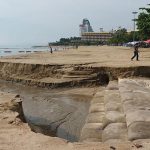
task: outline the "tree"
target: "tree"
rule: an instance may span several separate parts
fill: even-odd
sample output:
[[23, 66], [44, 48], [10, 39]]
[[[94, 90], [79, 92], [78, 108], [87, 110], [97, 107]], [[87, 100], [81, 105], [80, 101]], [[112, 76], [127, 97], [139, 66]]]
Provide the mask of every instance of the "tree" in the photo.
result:
[[135, 31], [132, 31], [128, 33], [127, 38], [127, 42], [129, 42], [133, 41], [133, 36], [135, 41], [140, 41], [141, 40], [139, 32], [137, 31], [133, 32]]
[[138, 30], [137, 32], [136, 30], [134, 34], [134, 31], [130, 32], [126, 32], [128, 31], [124, 28], [120, 28], [113, 34], [112, 38], [108, 41], [110, 44], [121, 45], [124, 43], [130, 42], [133, 41], [133, 36], [135, 36], [135, 41], [139, 41], [140, 39]]
[[109, 43], [116, 44], [117, 45], [125, 43], [128, 41], [128, 37], [127, 30], [124, 28], [120, 28], [112, 35], [114, 36], [110, 39]]
[[139, 8], [143, 10], [142, 11], [139, 15], [137, 21], [136, 19], [137, 23], [137, 29], [139, 30], [140, 36], [142, 40], [145, 40], [150, 38], [150, 8]]

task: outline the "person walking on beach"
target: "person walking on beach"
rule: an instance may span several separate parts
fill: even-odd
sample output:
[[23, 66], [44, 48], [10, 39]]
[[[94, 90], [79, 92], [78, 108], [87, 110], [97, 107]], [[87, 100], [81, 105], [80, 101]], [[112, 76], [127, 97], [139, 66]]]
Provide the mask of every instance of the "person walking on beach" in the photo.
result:
[[136, 60], [139, 61], [139, 52], [138, 48], [139, 48], [137, 44], [134, 46], [134, 54], [132, 58], [130, 59], [133, 60], [136, 56]]
[[50, 51], [52, 55], [53, 52], [52, 47], [50, 45]]
[[49, 42], [49, 46], [51, 54], [53, 53], [52, 48]]
[[78, 49], [78, 45], [76, 43], [75, 48]]

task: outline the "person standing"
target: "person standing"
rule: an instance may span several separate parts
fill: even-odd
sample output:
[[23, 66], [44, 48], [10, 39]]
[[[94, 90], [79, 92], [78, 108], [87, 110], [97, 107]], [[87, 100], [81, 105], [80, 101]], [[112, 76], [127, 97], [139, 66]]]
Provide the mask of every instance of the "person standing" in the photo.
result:
[[78, 49], [78, 45], [77, 44], [75, 45], [76, 49]]
[[52, 47], [50, 45], [50, 51], [52, 55], [53, 52]]
[[138, 47], [139, 49], [138, 45], [135, 45], [134, 48], [134, 54], [132, 58], [130, 59], [133, 60], [136, 56], [136, 60], [139, 61], [139, 52]]
[[53, 53], [53, 51], [50, 43], [49, 42], [49, 46], [51, 54]]

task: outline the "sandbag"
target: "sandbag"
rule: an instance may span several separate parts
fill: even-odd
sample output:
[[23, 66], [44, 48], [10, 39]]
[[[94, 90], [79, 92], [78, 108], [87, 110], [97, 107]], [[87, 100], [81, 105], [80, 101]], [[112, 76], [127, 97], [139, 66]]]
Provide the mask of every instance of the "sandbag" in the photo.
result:
[[106, 90], [104, 100], [105, 105], [106, 104], [111, 102], [120, 103], [121, 101], [120, 95], [119, 91], [113, 91], [115, 90], [112, 91], [110, 90]]
[[136, 111], [131, 111], [126, 114], [126, 118], [127, 126], [128, 126], [133, 123], [136, 122], [150, 122], [150, 110], [134, 110]]
[[95, 97], [97, 98], [94, 97], [91, 102], [91, 106], [93, 104], [99, 104], [97, 103], [101, 104], [104, 104], [104, 97]]
[[122, 108], [122, 104], [121, 103], [109, 102], [111, 103], [107, 103], [105, 106], [105, 111], [114, 111], [123, 112]]
[[130, 125], [128, 128], [128, 137], [130, 141], [140, 139], [150, 139], [150, 122], [135, 122], [131, 124]]
[[97, 104], [92, 104], [90, 108], [89, 109], [89, 113], [100, 112], [104, 112], [105, 111], [104, 104], [99, 103]]
[[100, 142], [102, 138], [102, 134], [103, 124], [101, 123], [88, 123], [86, 124], [85, 124], [81, 132], [80, 141], [85, 141], [87, 139], [92, 139], [90, 138], [94, 139], [92, 138], [97, 139], [98, 139]]
[[124, 114], [117, 111], [110, 111], [106, 113], [104, 120], [104, 126], [107, 126], [108, 124], [115, 123], [125, 123], [126, 122], [125, 117], [125, 115]]
[[111, 123], [113, 124], [109, 124], [104, 130], [102, 134], [102, 141], [105, 142], [109, 140], [116, 139], [120, 139], [125, 141], [126, 139], [127, 141], [127, 128], [125, 123]]
[[96, 113], [92, 113], [88, 114], [88, 115], [86, 119], [86, 123], [102, 123], [104, 119], [104, 114], [106, 113], [102, 112], [94, 112]]

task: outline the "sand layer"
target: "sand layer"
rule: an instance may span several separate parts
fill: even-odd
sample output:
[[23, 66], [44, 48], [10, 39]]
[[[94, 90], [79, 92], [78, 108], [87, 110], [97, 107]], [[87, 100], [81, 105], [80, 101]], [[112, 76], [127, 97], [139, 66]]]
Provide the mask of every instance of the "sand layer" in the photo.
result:
[[32, 86], [52, 88], [63, 87], [87, 86], [96, 85], [101, 85], [108, 84], [109, 80], [117, 79], [120, 77], [130, 77], [137, 76], [150, 77], [150, 58], [148, 57], [150, 54], [150, 49], [140, 49], [140, 61], [131, 61], [130, 58], [133, 52], [133, 49], [124, 47], [112, 47], [102, 46], [100, 47], [97, 46], [93, 47], [80, 47], [76, 50], [73, 49], [61, 51], [57, 51], [52, 54], [47, 52], [36, 53], [6, 57], [2, 57], [0, 60], [0, 78], [2, 79], [9, 80]]

